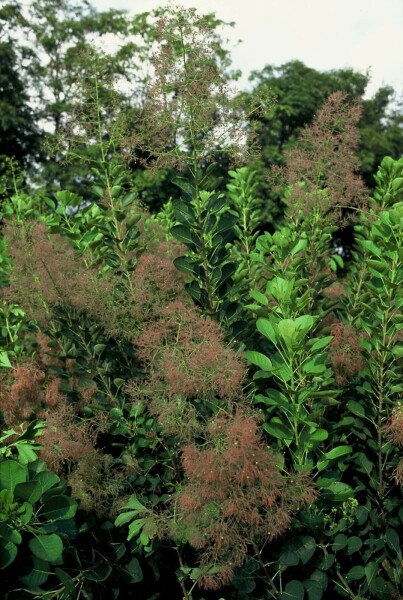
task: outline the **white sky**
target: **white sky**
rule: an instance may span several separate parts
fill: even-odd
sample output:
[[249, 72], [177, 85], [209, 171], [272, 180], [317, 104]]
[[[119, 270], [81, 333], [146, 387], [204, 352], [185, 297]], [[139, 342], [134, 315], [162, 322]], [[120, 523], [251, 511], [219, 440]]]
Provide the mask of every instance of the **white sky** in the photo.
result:
[[[403, 0], [177, 0], [181, 6], [197, 8], [200, 13], [213, 12], [224, 21], [235, 21], [235, 28], [227, 30], [227, 37], [234, 43], [240, 39], [244, 41], [232, 50], [233, 67], [242, 70], [244, 76], [238, 85], [244, 88], [250, 71], [262, 69], [267, 64], [280, 65], [293, 59], [299, 59], [308, 66], [321, 71], [350, 67], [365, 74], [369, 69], [371, 80], [368, 91], [370, 96], [381, 85], [392, 85], [399, 95], [403, 94]], [[125, 9], [134, 14], [150, 10], [168, 3], [161, 0], [92, 0], [93, 5], [101, 11], [111, 8]]]

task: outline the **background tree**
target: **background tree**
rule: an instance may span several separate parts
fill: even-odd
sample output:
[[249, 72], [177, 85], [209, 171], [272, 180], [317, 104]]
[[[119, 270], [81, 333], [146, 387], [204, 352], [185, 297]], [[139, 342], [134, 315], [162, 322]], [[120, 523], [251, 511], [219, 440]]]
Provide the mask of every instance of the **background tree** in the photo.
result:
[[[30, 93], [27, 80], [26, 73], [21, 67], [21, 59], [25, 58], [18, 53], [15, 32], [22, 24], [22, 16], [18, 4], [12, 2], [0, 8], [0, 158], [14, 158], [26, 169], [39, 157], [40, 133], [36, 123], [36, 116], [30, 102]], [[7, 170], [4, 163], [1, 169], [2, 174]]]
[[20, 74], [17, 64], [17, 56], [12, 46], [6, 42], [0, 41], [0, 156], [13, 157], [26, 167], [38, 157], [39, 150], [40, 134], [35, 122], [33, 111], [29, 104], [29, 98], [25, 83]]
[[[369, 75], [360, 73], [350, 69], [341, 69], [325, 72], [318, 71], [307, 66], [300, 61], [295, 60], [278, 67], [269, 64], [261, 72], [256, 71], [252, 73], [251, 80], [254, 84], [253, 92], [243, 95], [247, 101], [252, 96], [271, 96], [274, 101], [266, 112], [253, 115], [250, 124], [261, 148], [261, 156], [254, 166], [259, 174], [259, 194], [264, 203], [263, 210], [268, 223], [281, 217], [283, 210], [279, 203], [279, 197], [272, 184], [267, 181], [267, 169], [273, 165], [283, 165], [285, 152], [296, 144], [299, 134], [304, 126], [311, 123], [317, 111], [329, 95], [337, 91], [343, 91], [350, 101], [364, 96], [370, 79]], [[358, 153], [362, 166], [360, 172], [369, 188], [375, 187], [373, 177], [383, 155], [389, 155], [394, 158], [399, 158], [403, 147], [403, 117], [398, 108], [390, 109], [394, 94], [392, 87], [381, 87], [372, 98], [363, 100], [363, 111], [358, 127], [361, 137]]]
[[[194, 155], [201, 156], [198, 165], [202, 170], [210, 163], [221, 159], [223, 146], [229, 146], [229, 138], [233, 144], [241, 120], [236, 110], [231, 85], [239, 76], [239, 72], [232, 70], [230, 53], [220, 32], [221, 27], [234, 25], [220, 20], [212, 13], [200, 15], [193, 8], [179, 14], [168, 7], [154, 11], [155, 20], [152, 25], [155, 44], [149, 58], [152, 75], [137, 95], [142, 101], [132, 103], [127, 129], [130, 133], [125, 141], [130, 166], [134, 171], [134, 176], [142, 198], [153, 211], [158, 210], [172, 196], [178, 194], [171, 180], [180, 172], [193, 172], [192, 177], [196, 175], [195, 170]], [[228, 162], [210, 171], [210, 183], [212, 183], [212, 173], [226, 175]], [[236, 143], [229, 154], [234, 155]]]
[[403, 98], [395, 102], [395, 92], [391, 86], [385, 86], [378, 89], [371, 99], [363, 100], [363, 113], [359, 125], [361, 140], [358, 151], [358, 155], [361, 161], [361, 172], [365, 182], [372, 190], [375, 186], [375, 174], [384, 156], [389, 156], [395, 159], [399, 159], [403, 153]]
[[[104, 50], [106, 42], [115, 41], [103, 62], [103, 75], [115, 79], [128, 114], [127, 127], [136, 134], [140, 113], [147, 101], [147, 84], [149, 80], [153, 43], [158, 35], [156, 21], [165, 11], [161, 8], [153, 14], [143, 13], [132, 17], [119, 10], [97, 11], [88, 1], [64, 0], [34, 0], [28, 5], [21, 4], [20, 0], [1, 0], [0, 17], [4, 50], [8, 54], [1, 66], [5, 89], [13, 88], [21, 99], [13, 98], [13, 110], [19, 110], [18, 123], [26, 122], [27, 127], [15, 128], [12, 142], [7, 142], [8, 149], [18, 146], [13, 152], [18, 160], [31, 135], [29, 127], [47, 132], [48, 145], [43, 153], [35, 159], [40, 169], [36, 169], [37, 183], [46, 184], [50, 190], [67, 189], [85, 194], [87, 181], [80, 166], [57, 168], [61, 158], [54, 135], [62, 131], [74, 105], [85, 99], [78, 96], [85, 87], [84, 82], [93, 78], [93, 64], [88, 59], [90, 46], [96, 51]], [[278, 67], [269, 65], [252, 75], [254, 90], [240, 95], [249, 106], [257, 98], [270, 96], [275, 101], [267, 103], [261, 113], [254, 112], [249, 121], [249, 130], [261, 145], [261, 157], [251, 166], [257, 171], [258, 189], [266, 224], [280, 218], [283, 212], [278, 194], [267, 180], [267, 167], [284, 163], [284, 152], [295, 143], [302, 127], [311, 122], [318, 109], [331, 93], [341, 90], [351, 99], [364, 96], [370, 77], [347, 68], [320, 73], [296, 60]], [[362, 117], [360, 122], [361, 142], [358, 152], [362, 165], [361, 172], [367, 185], [373, 188], [373, 175], [381, 159], [385, 154], [398, 159], [403, 146], [402, 111], [398, 104], [392, 111], [393, 88], [381, 87], [371, 99], [364, 100]], [[141, 197], [153, 210], [157, 210], [173, 193], [171, 171], [161, 167], [150, 174], [139, 161], [153, 159], [150, 153], [136, 147], [137, 160], [129, 162]], [[210, 46], [215, 63], [226, 70], [229, 82], [237, 77], [230, 69], [230, 56], [220, 32], [223, 22], [211, 14], [203, 16], [201, 23], [213, 33]], [[224, 176], [229, 166], [228, 156], [220, 154], [217, 173]], [[12, 80], [17, 72], [28, 97], [24, 101], [19, 91], [21, 86]], [[24, 166], [33, 165], [33, 157], [27, 153]], [[8, 109], [1, 112], [9, 119], [14, 111]], [[156, 140], [149, 140], [153, 147]]]
[[[93, 63], [87, 58], [95, 50], [105, 45], [105, 36], [112, 35], [113, 48], [103, 66], [111, 77], [124, 81], [127, 95], [133, 94], [133, 89], [137, 89], [144, 76], [140, 66], [148, 55], [151, 31], [147, 24], [147, 13], [141, 14], [131, 18], [127, 17], [125, 11], [111, 10], [99, 12], [88, 1], [78, 2], [67, 0], [35, 0], [25, 7], [19, 1], [9, 0], [4, 3], [0, 11], [0, 17], [5, 48], [14, 61], [4, 61], [10, 69], [14, 64], [16, 70], [23, 75], [29, 95], [29, 103], [32, 120], [40, 130], [47, 132], [47, 145], [41, 157], [39, 180], [54, 189], [71, 188], [80, 184], [80, 172], [57, 168], [60, 156], [53, 157], [56, 137], [66, 124], [66, 119], [75, 103], [86, 98], [78, 98], [80, 82], [93, 78]], [[8, 87], [15, 87], [11, 73], [4, 72]], [[15, 144], [22, 144], [21, 131], [14, 130]], [[18, 106], [13, 97], [13, 105]]]

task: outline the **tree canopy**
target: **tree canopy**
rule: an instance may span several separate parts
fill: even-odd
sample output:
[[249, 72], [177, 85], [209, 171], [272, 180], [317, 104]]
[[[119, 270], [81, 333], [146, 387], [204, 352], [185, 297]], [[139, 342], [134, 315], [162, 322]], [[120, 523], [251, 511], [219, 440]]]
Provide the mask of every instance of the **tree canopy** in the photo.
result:
[[[94, 70], [102, 68], [98, 75], [115, 83], [116, 93], [113, 102], [107, 101], [104, 107], [105, 115], [126, 112], [126, 126], [132, 138], [144, 136], [145, 127], [140, 131], [141, 112], [152, 90], [150, 75], [154, 67], [152, 56], [158, 36], [158, 16], [164, 15], [164, 9], [129, 17], [124, 10], [97, 11], [87, 0], [78, 3], [73, 0], [35, 0], [26, 7], [17, 0], [6, 0], [0, 10], [2, 28], [0, 52], [1, 61], [0, 72], [0, 153], [13, 157], [30, 171], [38, 185], [49, 185], [55, 189], [85, 189], [88, 183], [79, 163], [55, 168], [66, 149], [65, 134], [75, 106], [88, 104], [88, 90], [94, 80]], [[267, 222], [281, 218], [283, 211], [279, 196], [268, 176], [271, 166], [284, 164], [286, 151], [295, 144], [302, 129], [311, 122], [319, 108], [330, 94], [342, 90], [351, 101], [364, 97], [362, 115], [358, 127], [361, 137], [358, 152], [361, 164], [360, 173], [371, 190], [374, 186], [374, 175], [383, 156], [400, 157], [403, 146], [403, 114], [400, 106], [394, 99], [394, 90], [387, 86], [381, 87], [371, 98], [365, 97], [370, 75], [344, 68], [320, 73], [297, 59], [280, 66], [269, 65], [251, 74], [252, 91], [238, 93], [246, 111], [263, 97], [262, 110], [249, 112], [247, 131], [259, 148], [259, 156], [249, 163], [257, 171], [258, 191], [263, 203], [262, 209]], [[165, 167], [150, 174], [144, 170], [143, 160], [153, 153], [137, 146], [137, 160], [131, 160], [130, 165], [144, 200], [154, 211], [172, 194]], [[203, 16], [198, 24], [199, 32], [210, 31], [210, 51], [215, 63], [231, 79], [231, 58], [219, 32], [222, 22], [212, 14]], [[166, 112], [177, 110], [178, 97], [170, 97], [172, 90], [165, 93]], [[222, 153], [216, 172], [216, 176], [223, 176], [230, 163]], [[155, 139], [149, 139], [149, 147], [158, 147], [161, 127]], [[112, 41], [110, 53], [104, 53], [105, 41]], [[148, 126], [150, 136], [154, 126], [151, 120]], [[45, 138], [47, 143], [40, 148], [40, 140]]]
[[33, 111], [29, 104], [29, 97], [27, 88], [18, 68], [17, 57], [12, 45], [0, 40], [0, 156], [12, 156], [25, 167], [34, 161], [38, 157], [40, 137], [39, 129], [34, 119]]
[[260, 192], [266, 200], [266, 211], [269, 217], [270, 211], [279, 212], [278, 195], [272, 188], [271, 182], [267, 180], [267, 169], [273, 165], [284, 164], [285, 152], [295, 144], [303, 128], [312, 122], [316, 113], [329, 95], [337, 91], [343, 91], [350, 101], [362, 99], [362, 114], [358, 127], [360, 138], [358, 153], [361, 165], [360, 172], [365, 182], [371, 190], [374, 186], [374, 175], [383, 156], [388, 155], [396, 159], [400, 158], [403, 148], [403, 114], [400, 106], [391, 107], [394, 99], [394, 90], [390, 87], [381, 87], [372, 98], [364, 98], [370, 79], [369, 75], [360, 73], [350, 69], [339, 69], [325, 72], [321, 72], [307, 66], [300, 61], [295, 60], [280, 66], [267, 65], [263, 70], [252, 72], [251, 80], [254, 85], [252, 92], [244, 95], [246, 102], [251, 95], [267, 97], [272, 100], [267, 111], [253, 115], [250, 123], [260, 148], [259, 158], [255, 165], [260, 174]]

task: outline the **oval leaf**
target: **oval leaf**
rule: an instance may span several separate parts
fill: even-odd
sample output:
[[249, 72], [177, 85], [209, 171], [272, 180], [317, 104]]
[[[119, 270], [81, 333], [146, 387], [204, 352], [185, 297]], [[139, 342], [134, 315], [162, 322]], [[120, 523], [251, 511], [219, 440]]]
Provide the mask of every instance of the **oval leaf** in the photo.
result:
[[296, 580], [292, 580], [285, 585], [284, 592], [278, 597], [282, 600], [304, 600], [304, 587], [302, 583]]
[[245, 354], [246, 358], [253, 364], [257, 366], [261, 369], [269, 372], [272, 368], [272, 364], [269, 358], [263, 354], [259, 352], [255, 351], [246, 351]]
[[186, 226], [181, 224], [182, 225], [177, 225], [171, 228], [171, 234], [179, 241], [183, 243], [188, 246], [193, 245], [193, 241], [190, 230]]
[[16, 497], [20, 498], [32, 504], [33, 504], [39, 500], [42, 494], [42, 489], [37, 481], [30, 481], [26, 482], [20, 483], [15, 486], [14, 493]]
[[358, 402], [354, 400], [351, 400], [347, 402], [347, 407], [351, 413], [352, 413], [357, 416], [361, 417], [365, 417], [365, 410], [363, 406]]
[[51, 496], [44, 504], [43, 509], [43, 514], [46, 519], [50, 521], [62, 520], [66, 520], [74, 517], [77, 509], [77, 504], [66, 496], [63, 495]]
[[4, 569], [10, 565], [15, 559], [17, 555], [18, 550], [15, 544], [11, 542], [8, 542], [0, 548], [0, 570]]
[[27, 472], [26, 468], [17, 462], [13, 460], [6, 460], [0, 463], [0, 489], [7, 489], [12, 491], [17, 484], [25, 482], [27, 478]]
[[33, 538], [29, 541], [29, 546], [34, 556], [40, 559], [51, 562], [56, 562], [60, 558], [63, 551], [63, 543], [61, 538], [56, 534], [52, 534], [48, 535], [40, 535]]
[[342, 446], [340, 446], [331, 450], [325, 454], [325, 458], [328, 460], [336, 459], [352, 452], [352, 446], [346, 445]]

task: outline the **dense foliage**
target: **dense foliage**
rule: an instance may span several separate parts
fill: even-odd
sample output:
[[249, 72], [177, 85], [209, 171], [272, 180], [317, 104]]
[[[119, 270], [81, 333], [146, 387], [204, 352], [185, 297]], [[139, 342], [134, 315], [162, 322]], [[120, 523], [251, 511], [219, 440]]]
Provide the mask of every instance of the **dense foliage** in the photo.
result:
[[[58, 155], [51, 165], [57, 174], [63, 159], [79, 167], [76, 189], [35, 188], [12, 159], [4, 181], [0, 254], [0, 560], [3, 598], [80, 599], [140, 598], [147, 599], [319, 600], [326, 597], [360, 600], [403, 598], [402, 550], [403, 408], [402, 396], [403, 159], [382, 158], [372, 194], [364, 187], [356, 157], [363, 106], [352, 97], [333, 89], [309, 126], [301, 129], [298, 143], [288, 145], [276, 177], [285, 218], [261, 234], [264, 218], [258, 171], [238, 163], [251, 159], [244, 126], [259, 113], [230, 96], [225, 53], [220, 55], [214, 21], [191, 11], [162, 11], [154, 27], [154, 72], [146, 86], [141, 110], [128, 113], [125, 99], [114, 89], [101, 52], [87, 53], [88, 77], [76, 81], [58, 135]], [[132, 166], [136, 159], [150, 179], [169, 182], [172, 194], [153, 215], [141, 200], [144, 183]], [[335, 243], [347, 226], [355, 233], [350, 254]], [[228, 159], [237, 163], [220, 179]]]

